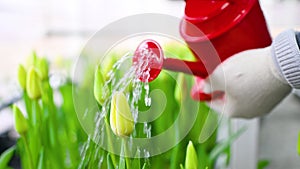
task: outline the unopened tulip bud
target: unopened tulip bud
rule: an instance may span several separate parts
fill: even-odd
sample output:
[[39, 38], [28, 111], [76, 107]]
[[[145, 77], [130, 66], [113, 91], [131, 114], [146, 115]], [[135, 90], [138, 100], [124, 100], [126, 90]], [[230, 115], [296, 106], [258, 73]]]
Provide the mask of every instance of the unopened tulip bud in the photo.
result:
[[111, 107], [110, 118], [110, 122], [111, 128], [114, 133], [119, 136], [128, 136], [133, 132], [134, 126], [134, 122], [132, 114], [127, 100], [125, 96], [122, 92], [115, 92], [112, 98]]
[[185, 169], [197, 169], [198, 167], [198, 160], [196, 151], [193, 145], [192, 141], [189, 141], [189, 143], [187, 147], [186, 154], [185, 165]]
[[49, 68], [48, 62], [46, 58], [40, 58], [38, 61], [37, 68], [38, 66], [38, 70], [41, 80], [44, 80], [48, 78], [48, 74]]
[[104, 92], [109, 92], [107, 91], [109, 90], [105, 91], [104, 86], [105, 81], [99, 66], [96, 69], [94, 77], [94, 96], [99, 104], [102, 105], [105, 101], [105, 100], [108, 95], [108, 94]]
[[28, 124], [26, 119], [20, 110], [15, 104], [13, 107], [14, 120], [15, 124], [15, 128], [17, 132], [21, 135], [25, 134], [28, 130]]
[[113, 66], [116, 61], [114, 54], [111, 54], [109, 58], [105, 58], [101, 64], [101, 69], [103, 73], [103, 77], [106, 79], [107, 79], [111, 78], [109, 77], [109, 73], [113, 68]]
[[187, 93], [187, 83], [185, 78], [185, 74], [181, 73], [179, 73], [179, 74], [176, 81], [177, 83], [175, 90], [174, 96], [175, 94], [175, 99], [179, 104], [183, 101], [181, 100], [186, 97]]
[[39, 99], [41, 96], [41, 80], [38, 73], [37, 72], [32, 66], [27, 73], [26, 89], [27, 89], [28, 96], [32, 99]]
[[32, 66], [36, 66], [38, 58], [37, 59], [37, 55], [35, 51], [33, 51], [31, 55], [28, 57], [27, 56], [26, 64], [26, 68], [30, 68]]
[[26, 71], [23, 65], [20, 64], [18, 68], [18, 79], [19, 83], [23, 90], [26, 90]]

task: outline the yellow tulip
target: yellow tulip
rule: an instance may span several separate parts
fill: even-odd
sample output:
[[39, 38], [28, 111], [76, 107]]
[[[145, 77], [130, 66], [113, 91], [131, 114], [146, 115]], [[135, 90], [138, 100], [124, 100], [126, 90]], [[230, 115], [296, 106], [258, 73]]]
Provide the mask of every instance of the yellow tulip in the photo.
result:
[[110, 125], [113, 132], [118, 136], [128, 136], [133, 132], [134, 126], [134, 122], [132, 114], [127, 100], [125, 96], [122, 92], [117, 92], [113, 94], [111, 105], [110, 120]]
[[27, 88], [28, 96], [32, 99], [39, 99], [41, 96], [41, 80], [38, 73], [37, 72], [34, 67], [31, 67], [27, 73], [26, 90]]
[[26, 71], [23, 65], [20, 64], [18, 68], [18, 79], [19, 83], [23, 90], [26, 90]]
[[39, 59], [38, 60], [38, 66], [37, 64], [39, 74], [42, 81], [43, 80], [44, 80], [48, 78], [48, 74], [49, 68], [48, 62], [46, 58], [41, 58]]

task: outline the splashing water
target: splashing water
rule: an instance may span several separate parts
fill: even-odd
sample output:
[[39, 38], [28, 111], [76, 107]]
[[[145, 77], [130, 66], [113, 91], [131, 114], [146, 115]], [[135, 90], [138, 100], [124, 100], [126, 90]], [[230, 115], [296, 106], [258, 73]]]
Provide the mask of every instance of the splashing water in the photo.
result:
[[147, 138], [150, 138], [151, 136], [151, 125], [150, 125], [146, 122], [144, 122], [144, 133], [146, 134]]
[[[141, 99], [143, 89], [145, 94], [143, 99], [146, 106], [151, 106], [150, 87], [148, 81], [150, 77], [150, 71], [149, 64], [153, 58], [156, 58], [153, 53], [149, 52], [145, 47], [145, 50], [142, 50], [143, 54], [141, 55], [143, 58], [133, 64], [121, 77], [122, 78], [117, 78], [117, 73], [121, 71], [122, 67], [126, 62], [131, 61], [133, 56], [128, 53], [122, 57], [113, 65], [112, 69], [107, 73], [108, 78], [104, 84], [102, 96], [105, 98], [107, 98], [100, 109], [97, 113], [94, 119], [95, 125], [95, 130], [93, 134], [89, 136], [87, 142], [83, 146], [81, 153], [81, 155], [83, 158], [80, 164], [79, 168], [85, 168], [87, 163], [92, 160], [96, 161], [98, 164], [96, 165], [100, 168], [103, 162], [103, 156], [99, 157], [99, 153], [103, 152], [101, 146], [95, 146], [93, 141], [101, 145], [103, 144], [106, 138], [104, 134], [107, 130], [108, 121], [106, 118], [109, 113], [112, 94], [117, 91], [122, 91], [126, 96], [130, 104], [130, 108], [133, 116], [134, 122], [136, 125], [139, 113], [138, 104]], [[151, 138], [151, 125], [144, 121], [144, 127], [143, 131], [147, 138]], [[140, 150], [138, 147], [137, 153], [143, 152], [145, 157], [145, 161], [149, 161], [150, 153], [146, 149]], [[140, 77], [147, 80], [145, 82], [141, 82]], [[132, 141], [129, 141], [129, 148], [132, 147]], [[93, 153], [87, 153], [93, 148]], [[128, 87], [132, 86], [131, 90], [128, 90]]]

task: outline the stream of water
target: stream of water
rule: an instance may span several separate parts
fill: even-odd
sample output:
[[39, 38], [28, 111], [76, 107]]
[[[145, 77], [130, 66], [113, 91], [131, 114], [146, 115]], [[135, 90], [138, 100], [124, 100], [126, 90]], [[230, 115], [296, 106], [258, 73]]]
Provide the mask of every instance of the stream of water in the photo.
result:
[[[103, 105], [99, 107], [99, 108], [94, 120], [95, 124], [95, 129], [93, 134], [88, 136], [88, 139], [84, 145], [82, 149], [81, 155], [83, 159], [79, 167], [80, 169], [86, 168], [85, 163], [93, 159], [98, 161], [97, 167], [100, 168], [104, 160], [103, 153], [101, 157], [102, 148], [108, 150], [106, 151], [110, 151], [114, 148], [114, 144], [112, 147], [105, 148], [106, 143], [111, 145], [113, 140], [109, 140], [112, 134], [109, 130], [109, 126], [107, 118], [106, 118], [109, 113], [112, 96], [114, 92], [123, 92], [127, 98], [135, 124], [138, 123], [139, 108], [138, 104], [140, 100], [143, 99], [146, 106], [150, 107], [151, 105], [150, 88], [147, 79], [149, 79], [150, 75], [148, 65], [150, 61], [154, 57], [152, 53], [144, 49], [143, 57], [140, 62], [133, 64], [133, 66], [128, 66], [128, 64], [132, 64], [131, 61], [133, 56], [129, 53], [127, 53], [123, 56], [113, 65], [112, 69], [108, 73], [108, 78], [104, 85], [102, 94], [104, 98], [107, 98]], [[147, 138], [151, 138], [151, 125], [147, 122], [143, 122], [144, 127], [143, 132]], [[139, 154], [143, 153], [143, 157], [150, 157], [150, 153], [146, 149], [140, 150], [139, 148], [135, 151]], [[90, 149], [92, 149], [93, 142], [97, 143], [100, 146], [96, 146], [92, 153]], [[128, 142], [129, 150], [132, 145], [130, 140], [133, 136], [129, 136], [129, 143]], [[116, 74], [119, 70], [123, 72], [121, 76]], [[142, 77], [147, 80], [143, 82], [138, 77]], [[122, 70], [125, 66], [128, 70]], [[143, 98], [141, 98], [143, 92], [144, 93]]]

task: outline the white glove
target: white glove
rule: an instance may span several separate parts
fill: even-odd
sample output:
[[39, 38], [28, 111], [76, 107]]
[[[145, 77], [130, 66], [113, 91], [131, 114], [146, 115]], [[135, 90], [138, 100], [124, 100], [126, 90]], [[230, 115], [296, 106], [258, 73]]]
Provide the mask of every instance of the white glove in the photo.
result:
[[197, 88], [199, 92], [210, 93], [214, 91], [225, 91], [225, 95], [207, 102], [209, 106], [219, 112], [232, 117], [237, 117], [250, 118], [264, 115], [268, 113], [290, 93], [292, 88], [300, 88], [300, 54], [296, 39], [295, 32], [291, 30], [288, 30], [277, 36], [273, 42], [272, 46], [260, 49], [255, 49], [242, 52], [235, 55], [229, 58], [219, 65], [209, 77], [198, 84]]

